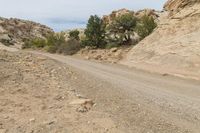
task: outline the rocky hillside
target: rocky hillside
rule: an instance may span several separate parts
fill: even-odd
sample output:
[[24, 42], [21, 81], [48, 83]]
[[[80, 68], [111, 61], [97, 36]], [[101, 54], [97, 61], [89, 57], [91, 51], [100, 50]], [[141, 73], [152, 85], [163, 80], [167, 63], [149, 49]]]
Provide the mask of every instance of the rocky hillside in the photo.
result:
[[168, 11], [170, 11], [174, 13], [174, 12], [177, 13], [178, 12], [185, 7], [192, 6], [198, 3], [200, 3], [200, 0], [168, 0], [166, 4], [164, 5], [164, 9]]
[[42, 25], [38, 23], [33, 22], [19, 19], [11, 18], [10, 19], [2, 18], [0, 16], [0, 42], [6, 45], [13, 45], [18, 46], [20, 47], [24, 40], [27, 39], [33, 38], [35, 37], [39, 37], [44, 38], [47, 34], [52, 33], [53, 33], [53, 30], [46, 26]]
[[199, 26], [200, 20], [200, 0], [169, 0], [164, 7], [164, 11], [161, 16], [158, 28], [149, 36], [142, 41], [130, 51], [126, 58], [121, 62], [123, 64], [153, 71], [164, 73], [174, 74], [180, 76], [188, 77], [191, 78], [200, 79], [200, 24]]
[[146, 14], [146, 15], [151, 16], [156, 20], [158, 20], [158, 19], [160, 12], [158, 12], [152, 9], [148, 9], [140, 10], [136, 12], [126, 9], [119, 9], [121, 10], [113, 11], [112, 13], [108, 15], [104, 15], [103, 18], [103, 19], [106, 24], [110, 24], [114, 19], [122, 15], [130, 13], [131, 14], [137, 18], [141, 18], [142, 16]]

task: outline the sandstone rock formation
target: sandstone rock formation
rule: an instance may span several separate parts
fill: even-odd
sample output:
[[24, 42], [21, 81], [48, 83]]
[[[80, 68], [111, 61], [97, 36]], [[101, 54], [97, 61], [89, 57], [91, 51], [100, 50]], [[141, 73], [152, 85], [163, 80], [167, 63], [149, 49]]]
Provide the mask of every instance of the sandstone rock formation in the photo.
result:
[[165, 4], [164, 8], [166, 11], [162, 13], [158, 27], [151, 35], [147, 37], [131, 50], [125, 59], [121, 63], [131, 66], [158, 72], [172, 74], [196, 79], [200, 79], [200, 24], [199, 26], [200, 20], [200, 0], [170, 0]]
[[19, 19], [11, 18], [10, 19], [2, 18], [0, 16], [0, 42], [1, 42], [8, 45], [21, 45], [25, 39], [28, 39], [38, 37], [43, 38], [48, 34], [53, 33], [53, 30], [46, 26], [42, 25], [38, 23], [33, 22]]
[[156, 11], [152, 9], [148, 9], [140, 10], [136, 12], [130, 10], [124, 9], [119, 9], [121, 10], [114, 11], [109, 15], [105, 15], [104, 14], [103, 19], [106, 24], [110, 24], [114, 19], [122, 15], [127, 14], [129, 13], [138, 18], [139, 18], [146, 14], [146, 15], [151, 16], [155, 19], [157, 19], [159, 16], [159, 12]]
[[164, 6], [164, 8], [165, 10], [175, 12], [173, 11], [177, 12], [182, 8], [186, 7], [187, 6], [191, 6], [197, 3], [200, 3], [200, 0], [168, 0]]

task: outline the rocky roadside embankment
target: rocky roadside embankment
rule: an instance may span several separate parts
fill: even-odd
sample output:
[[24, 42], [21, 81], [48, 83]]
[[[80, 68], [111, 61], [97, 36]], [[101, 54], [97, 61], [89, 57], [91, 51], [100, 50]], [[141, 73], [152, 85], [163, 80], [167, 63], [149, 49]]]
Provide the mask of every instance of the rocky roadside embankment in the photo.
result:
[[151, 35], [147, 37], [137, 45], [128, 53], [127, 57], [122, 60], [121, 63], [129, 66], [147, 70], [149, 71], [158, 72], [164, 74], [170, 74], [186, 78], [191, 78], [195, 79], [200, 80], [200, 38], [199, 40], [200, 32], [200, 0], [169, 0], [164, 7], [165, 12], [162, 13], [159, 24], [158, 28]]
[[[76, 88], [74, 88], [67, 83], [70, 81], [75, 81], [77, 78], [75, 73], [71, 69], [56, 61], [43, 57], [36, 56], [29, 53], [21, 52], [14, 53], [0, 50], [0, 120], [0, 133], [16, 133], [35, 132], [40, 133], [55, 132], [64, 133], [68, 132], [72, 133], [83, 132], [93, 132], [95, 128], [96, 132], [104, 132], [108, 130], [115, 132], [117, 131], [112, 127], [115, 127], [112, 121], [109, 117], [102, 113], [97, 111], [93, 110], [94, 103], [95, 102], [82, 96], [76, 91]], [[104, 126], [105, 122], [106, 124], [111, 126]]]
[[110, 63], [116, 63], [122, 59], [123, 59], [125, 54], [133, 47], [128, 46], [126, 47], [115, 48], [107, 49], [92, 49], [88, 47], [85, 48], [80, 50], [79, 52], [74, 55], [76, 57], [83, 58], [87, 60], [91, 60], [96, 61]]

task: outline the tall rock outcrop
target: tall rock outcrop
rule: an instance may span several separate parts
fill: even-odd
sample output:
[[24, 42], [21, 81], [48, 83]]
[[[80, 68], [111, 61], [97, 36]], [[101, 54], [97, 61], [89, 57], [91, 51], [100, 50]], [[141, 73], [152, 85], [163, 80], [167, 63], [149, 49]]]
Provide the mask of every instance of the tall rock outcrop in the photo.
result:
[[23, 20], [19, 19], [11, 18], [10, 19], [2, 18], [0, 16], [0, 42], [6, 45], [14, 45], [18, 47], [20, 47], [23, 42], [25, 39], [29, 39], [37, 37], [44, 38], [46, 37], [46, 35], [53, 33], [53, 30], [46, 26], [41, 24], [30, 21]]
[[182, 9], [188, 6], [191, 6], [195, 4], [200, 3], [200, 0], [168, 0], [164, 6], [164, 9], [168, 11], [177, 12]]
[[200, 0], [169, 0], [164, 7], [164, 11], [159, 19], [160, 19], [158, 28], [149, 36], [143, 40], [130, 51], [125, 59], [120, 62], [124, 64], [156, 72], [165, 73], [196, 79], [200, 79]]

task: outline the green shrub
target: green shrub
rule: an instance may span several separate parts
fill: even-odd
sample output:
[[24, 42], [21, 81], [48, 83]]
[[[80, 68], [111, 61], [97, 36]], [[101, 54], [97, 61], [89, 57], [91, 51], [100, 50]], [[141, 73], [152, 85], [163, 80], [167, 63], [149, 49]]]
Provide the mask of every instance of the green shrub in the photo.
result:
[[45, 39], [37, 38], [33, 40], [32, 39], [33, 46], [35, 46], [37, 48], [42, 48], [46, 46], [46, 40]]
[[69, 38], [72, 39], [79, 40], [80, 39], [79, 36], [80, 32], [77, 30], [73, 30], [69, 32]]
[[157, 26], [157, 25], [152, 16], [150, 16], [144, 15], [141, 19], [137, 25], [136, 30], [137, 33], [142, 39], [151, 34], [153, 31]]
[[105, 41], [105, 26], [102, 19], [96, 15], [95, 16], [91, 16], [88, 21], [87, 28], [86, 26], [85, 33], [86, 37], [83, 41], [82, 39], [82, 44], [86, 46], [91, 46], [99, 48], [103, 48], [104, 47], [106, 42]]
[[116, 47], [118, 47], [121, 46], [117, 43], [110, 43], [106, 44], [106, 49], [110, 49]]
[[61, 32], [61, 33], [52, 34], [48, 36], [47, 37], [47, 45], [49, 46], [54, 45], [58, 46], [63, 43], [65, 42], [65, 38], [64, 33]]
[[56, 53], [61, 45], [65, 44], [66, 43], [64, 33], [60, 33], [58, 34], [52, 34], [47, 37], [47, 45], [46, 50], [51, 53]]
[[57, 52], [60, 53], [62, 53], [66, 55], [72, 55], [76, 53], [81, 49], [81, 45], [80, 42], [75, 39], [68, 39], [70, 40], [66, 41], [66, 43], [61, 44], [60, 47], [59, 47]]
[[55, 45], [52, 45], [48, 46], [48, 44], [45, 48], [46, 51], [50, 53], [56, 53], [58, 49], [59, 48]]
[[134, 14], [129, 13], [127, 14], [125, 14], [120, 16], [116, 18], [115, 19], [108, 27], [108, 34], [109, 32], [108, 36], [115, 41], [116, 41], [120, 44], [126, 43], [126, 44], [130, 42], [131, 40], [131, 33], [132, 35], [134, 31], [137, 23], [137, 19], [132, 15]]
[[60, 53], [68, 55], [76, 54], [75, 53], [80, 50], [81, 46], [78, 40], [74, 39], [69, 39], [67, 42], [65, 39], [64, 33], [59, 33], [61, 34], [54, 34], [47, 37], [47, 45], [46, 50], [51, 53]]
[[24, 40], [25, 43], [24, 44], [22, 48], [24, 49], [27, 48], [43, 48], [47, 51], [51, 53], [62, 53], [67, 55], [71, 55], [74, 54], [81, 49], [81, 45], [79, 41], [75, 39], [69, 39], [67, 42], [65, 39], [64, 33], [60, 33], [58, 34], [51, 34], [47, 36], [46, 41], [45, 39], [37, 38], [32, 39], [28, 40]]
[[44, 48], [46, 45], [46, 40], [41, 38], [33, 38], [35, 39], [25, 40], [24, 39], [24, 44], [22, 45], [22, 49], [31, 48]]
[[22, 45], [22, 49], [25, 49], [33, 47], [32, 46], [32, 42], [31, 44], [30, 40], [24, 40], [24, 43]]

